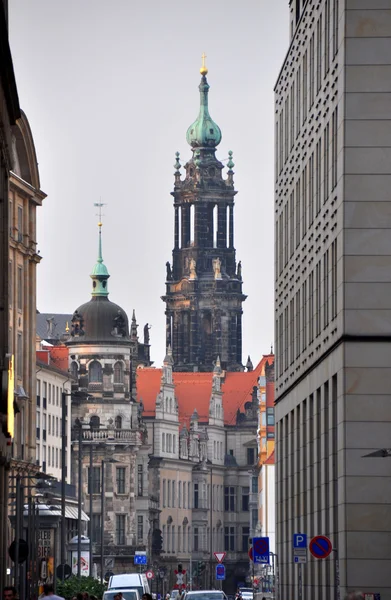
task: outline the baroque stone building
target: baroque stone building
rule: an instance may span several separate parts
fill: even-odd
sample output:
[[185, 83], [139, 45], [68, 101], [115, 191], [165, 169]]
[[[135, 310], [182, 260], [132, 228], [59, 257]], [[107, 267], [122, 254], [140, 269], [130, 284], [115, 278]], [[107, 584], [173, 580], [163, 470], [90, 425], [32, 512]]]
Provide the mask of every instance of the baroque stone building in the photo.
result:
[[200, 110], [198, 118], [188, 129], [186, 137], [192, 149], [192, 156], [185, 166], [185, 175], [181, 180], [179, 153], [177, 153], [174, 192], [175, 229], [172, 267], [167, 261], [166, 293], [163, 299], [166, 304], [166, 347], [172, 346], [175, 371], [212, 371], [216, 357], [220, 356], [222, 368], [232, 371], [242, 370], [242, 303], [246, 297], [242, 292], [241, 263], [236, 264], [236, 252], [234, 246], [234, 199], [236, 192], [234, 188], [232, 152], [229, 152], [227, 179], [222, 176], [223, 165], [216, 157], [216, 149], [222, 138], [220, 129], [210, 116], [208, 108], [209, 85], [206, 78], [207, 70], [205, 66], [201, 67], [200, 99]]
[[[169, 348], [161, 369], [140, 367], [137, 372], [137, 391], [150, 441], [149, 482], [150, 497], [154, 504], [150, 513], [151, 541], [149, 552], [151, 564], [158, 564], [166, 570], [166, 586], [170, 589], [177, 584], [176, 572], [180, 563], [186, 572], [184, 583], [189, 583], [191, 577], [194, 587], [215, 587], [215, 552], [227, 551], [225, 562], [227, 573], [224, 589], [229, 593], [234, 593], [239, 582], [244, 584], [250, 575], [248, 557], [251, 513], [250, 500], [249, 472], [256, 467], [258, 454], [257, 439], [259, 405], [262, 401], [260, 389], [265, 387], [265, 366], [273, 360], [273, 355], [264, 356], [255, 369], [244, 372], [229, 372], [222, 369], [218, 359], [212, 373], [173, 372], [173, 357]], [[151, 542], [162, 535], [162, 550], [157, 553]], [[255, 507], [255, 520], [259, 517]]]
[[[100, 563], [100, 547], [95, 546], [100, 540], [100, 528], [104, 525], [104, 555], [106, 559], [112, 558], [115, 572], [123, 572], [133, 565], [134, 550], [146, 548], [147, 541], [148, 500], [147, 495], [147, 436], [142, 424], [140, 411], [135, 399], [135, 370], [138, 364], [149, 365], [149, 344], [139, 344], [135, 314], [132, 319], [130, 329], [125, 311], [108, 299], [108, 284], [109, 274], [102, 258], [101, 235], [101, 224], [99, 224], [99, 243], [98, 260], [92, 272], [92, 299], [74, 310], [66, 343], [69, 349], [70, 373], [76, 382], [71, 389], [78, 392], [72, 399], [72, 482], [78, 484], [78, 462], [82, 464], [82, 493], [86, 512], [90, 513], [90, 501], [92, 495], [92, 511], [90, 515], [90, 531], [94, 544], [93, 550], [94, 562]], [[137, 473], [143, 482], [136, 515], [135, 487]], [[103, 493], [105, 510], [102, 521], [101, 507]]]

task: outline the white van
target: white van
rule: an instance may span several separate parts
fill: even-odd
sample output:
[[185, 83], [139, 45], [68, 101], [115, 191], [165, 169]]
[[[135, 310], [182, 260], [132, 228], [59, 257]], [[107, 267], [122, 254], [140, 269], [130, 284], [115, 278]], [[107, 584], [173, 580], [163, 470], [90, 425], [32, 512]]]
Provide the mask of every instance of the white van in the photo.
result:
[[133, 573], [129, 573], [125, 574], [114, 575], [110, 577], [108, 584], [108, 590], [118, 590], [118, 591], [127, 589], [128, 590], [135, 589], [139, 591], [140, 599], [144, 593], [150, 593], [148, 581], [145, 574]]
[[121, 594], [122, 596], [122, 600], [141, 600], [140, 595], [137, 589], [132, 589], [130, 590], [126, 589], [123, 589], [119, 590], [109, 590], [104, 592], [102, 600], [114, 600], [114, 599], [117, 594]]

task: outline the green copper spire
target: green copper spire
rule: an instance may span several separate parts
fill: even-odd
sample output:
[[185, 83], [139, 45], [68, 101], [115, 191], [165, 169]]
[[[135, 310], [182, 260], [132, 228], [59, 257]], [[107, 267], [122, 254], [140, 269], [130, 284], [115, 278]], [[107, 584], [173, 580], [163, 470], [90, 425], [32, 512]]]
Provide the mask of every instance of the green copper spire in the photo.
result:
[[205, 55], [203, 55], [203, 64], [200, 70], [202, 76], [200, 86], [199, 84], [200, 98], [200, 109], [198, 117], [194, 123], [188, 128], [186, 135], [187, 142], [194, 148], [201, 147], [210, 147], [214, 148], [221, 142], [222, 136], [221, 131], [217, 124], [213, 121], [209, 113], [208, 104], [208, 98], [209, 86], [206, 77], [208, 71], [205, 65]]
[[90, 276], [93, 281], [93, 285], [92, 294], [93, 297], [108, 297], [107, 281], [110, 276], [106, 267], [103, 262], [102, 251], [102, 244], [101, 233], [102, 223], [100, 222], [98, 223], [99, 231], [98, 252], [98, 256], [97, 261], [94, 267]]

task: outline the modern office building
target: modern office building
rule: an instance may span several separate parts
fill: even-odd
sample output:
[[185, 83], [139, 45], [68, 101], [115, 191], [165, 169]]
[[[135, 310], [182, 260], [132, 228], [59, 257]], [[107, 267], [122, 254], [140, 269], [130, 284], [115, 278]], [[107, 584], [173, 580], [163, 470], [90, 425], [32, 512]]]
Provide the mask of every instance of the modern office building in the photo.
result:
[[[382, 599], [391, 599], [390, 566], [390, 464], [386, 459], [364, 458], [371, 450], [391, 445], [391, 360], [390, 356], [391, 276], [391, 147], [391, 37], [390, 2], [382, 0], [293, 0], [288, 4], [291, 12], [290, 45], [275, 87], [275, 223], [276, 417], [277, 553], [279, 557], [281, 600], [292, 598], [298, 587], [298, 566], [293, 563], [292, 540], [294, 532], [328, 535], [339, 554], [341, 594], [351, 589], [380, 593]], [[335, 582], [335, 552], [326, 560], [309, 559], [303, 570], [304, 597], [319, 600], [332, 598]]]

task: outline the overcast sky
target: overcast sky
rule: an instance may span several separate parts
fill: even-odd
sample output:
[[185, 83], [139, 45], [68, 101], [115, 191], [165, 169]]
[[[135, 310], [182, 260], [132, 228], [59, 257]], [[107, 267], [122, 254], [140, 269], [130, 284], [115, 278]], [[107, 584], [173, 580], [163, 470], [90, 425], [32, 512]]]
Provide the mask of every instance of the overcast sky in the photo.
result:
[[236, 196], [236, 260], [241, 260], [245, 295], [243, 326], [243, 361], [250, 354], [254, 363], [269, 350], [273, 339], [273, 254], [273, 182], [274, 148], [273, 88], [288, 46], [288, 0], [199, 0], [195, 3], [157, 0], [11, 0], [10, 5], [10, 39], [21, 106], [29, 119], [37, 151], [42, 189], [48, 195], [38, 213], [38, 247], [44, 259], [38, 267], [38, 311], [71, 313], [90, 298], [91, 282], [89, 276], [97, 255], [97, 222], [95, 202], [104, 201], [103, 255], [111, 277], [109, 281], [110, 299], [123, 307], [130, 317], [135, 308], [141, 337], [144, 323], [151, 323], [152, 358], [159, 367], [165, 354], [165, 327], [164, 304], [159, 298], [165, 291], [165, 262], [172, 258], [174, 215], [172, 200], [174, 153], [179, 150], [183, 164], [192, 155], [185, 139], [186, 130], [198, 115], [201, 53], [207, 53], [210, 113], [224, 134], [216, 156], [226, 160], [229, 149], [234, 151]]

